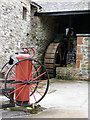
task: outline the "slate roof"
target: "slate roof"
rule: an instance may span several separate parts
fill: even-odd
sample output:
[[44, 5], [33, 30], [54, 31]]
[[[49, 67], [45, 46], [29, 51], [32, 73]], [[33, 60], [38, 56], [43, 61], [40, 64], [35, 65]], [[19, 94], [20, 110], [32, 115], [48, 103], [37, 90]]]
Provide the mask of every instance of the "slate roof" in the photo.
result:
[[55, 12], [70, 11], [75, 11], [86, 10], [90, 10], [90, 0], [31, 0], [33, 1], [40, 5], [41, 7], [42, 5], [43, 10], [40, 12]]

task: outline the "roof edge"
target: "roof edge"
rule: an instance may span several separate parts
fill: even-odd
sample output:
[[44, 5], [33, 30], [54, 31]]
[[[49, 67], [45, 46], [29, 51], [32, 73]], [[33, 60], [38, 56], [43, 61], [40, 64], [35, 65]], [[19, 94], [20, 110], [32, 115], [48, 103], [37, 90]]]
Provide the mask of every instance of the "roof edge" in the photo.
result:
[[58, 12], [37, 12], [33, 15], [38, 16], [54, 16], [67, 15], [72, 15], [85, 14], [90, 14], [90, 10], [82, 10], [78, 11], [64, 11], [60, 12], [62, 11]]

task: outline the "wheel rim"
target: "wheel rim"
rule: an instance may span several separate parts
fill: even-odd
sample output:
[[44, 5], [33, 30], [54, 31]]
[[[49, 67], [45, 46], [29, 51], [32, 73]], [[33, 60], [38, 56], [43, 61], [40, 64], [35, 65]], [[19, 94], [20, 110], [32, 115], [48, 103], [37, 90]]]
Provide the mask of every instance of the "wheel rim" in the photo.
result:
[[[21, 60], [16, 63], [12, 66], [11, 67], [8, 71], [5, 78], [5, 89], [12, 88], [14, 88], [14, 91], [12, 92], [7, 93], [7, 97], [8, 97], [12, 94], [14, 94], [14, 101], [17, 105], [24, 106], [31, 106], [31, 105], [39, 102], [43, 99], [46, 94], [48, 90], [49, 85], [48, 74], [45, 68], [41, 63], [36, 60], [32, 59], [25, 59]], [[25, 68], [26, 70], [25, 66], [23, 69], [22, 63], [27, 61], [30, 63], [32, 67], [30, 69], [28, 77], [29, 75], [28, 79], [27, 77], [26, 73], [27, 75]], [[19, 72], [16, 72], [17, 68], [18, 65], [19, 67]], [[20, 70], [22, 74], [23, 72], [23, 75], [20, 75]], [[18, 75], [20, 78], [19, 80], [17, 77]], [[22, 98], [19, 97], [24, 97]]]
[[3, 90], [4, 88], [5, 76], [7, 72], [11, 66], [9, 63], [10, 62], [6, 62], [2, 67], [0, 71], [1, 76], [0, 77], [0, 84], [1, 84], [0, 86]]

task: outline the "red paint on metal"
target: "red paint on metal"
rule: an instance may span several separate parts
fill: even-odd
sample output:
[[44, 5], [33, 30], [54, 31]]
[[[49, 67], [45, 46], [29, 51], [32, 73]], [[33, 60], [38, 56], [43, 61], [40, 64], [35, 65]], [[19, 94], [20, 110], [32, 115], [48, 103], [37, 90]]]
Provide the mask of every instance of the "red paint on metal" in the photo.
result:
[[[26, 81], [26, 83], [29, 79], [30, 74], [33, 75], [31, 74], [32, 68], [32, 61], [26, 60], [25, 61], [19, 62], [16, 66], [16, 80], [22, 81]], [[25, 94], [28, 93], [29, 93], [29, 87], [24, 87], [29, 85], [25, 84], [27, 85], [17, 84], [15, 88], [16, 89], [15, 94], [16, 98], [14, 99], [17, 101], [22, 101], [21, 105], [22, 104], [23, 104], [24, 101], [29, 101], [29, 94]], [[16, 57], [17, 60], [28, 59], [30, 58], [30, 55], [28, 54], [24, 54], [20, 53], [22, 54], [18, 54]], [[19, 88], [21, 89], [18, 89]]]

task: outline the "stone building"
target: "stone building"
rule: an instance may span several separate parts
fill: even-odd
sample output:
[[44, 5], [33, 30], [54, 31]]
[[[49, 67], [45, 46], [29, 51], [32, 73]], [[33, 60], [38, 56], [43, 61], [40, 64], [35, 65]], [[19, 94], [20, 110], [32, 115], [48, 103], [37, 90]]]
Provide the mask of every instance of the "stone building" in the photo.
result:
[[[90, 75], [90, 65], [89, 56], [90, 58], [89, 52], [90, 42], [89, 44], [90, 38], [90, 29], [89, 25], [90, 15], [89, 0], [68, 0], [55, 0], [57, 1], [51, 0], [34, 0], [36, 1], [23, 0], [15, 1], [17, 0], [10, 1], [12, 0], [7, 0], [5, 1], [1, 1], [0, 6], [0, 10], [1, 14], [0, 19], [0, 27], [1, 31], [0, 36], [1, 43], [0, 44], [1, 45], [0, 50], [0, 68], [5, 61], [7, 61], [10, 55], [15, 53], [15, 51], [20, 50], [20, 47], [25, 46], [34, 46], [34, 47], [36, 51], [35, 59], [37, 59], [47, 66], [52, 66], [48, 68], [47, 67], [48, 73], [54, 75], [51, 77], [55, 77], [59, 73], [61, 76], [62, 72], [62, 71], [66, 71], [64, 73], [68, 75], [71, 74], [74, 76], [78, 76], [81, 78], [88, 79]], [[73, 54], [69, 54], [72, 50], [75, 55], [73, 61], [70, 57], [71, 55], [73, 59]], [[50, 56], [51, 55], [53, 55], [49, 58], [45, 56]], [[54, 43], [53, 45], [52, 47], [52, 43]], [[63, 61], [60, 59], [64, 59]], [[69, 61], [67, 60], [71, 60], [71, 62]]]
[[[84, 0], [59, 0], [53, 1], [55, 0], [45, 0], [43, 1], [39, 0], [35, 0], [33, 1], [32, 2], [32, 7], [31, 12], [33, 13], [31, 17], [32, 17], [31, 23], [32, 25], [32, 31], [35, 31], [35, 34], [32, 33], [32, 37], [38, 40], [37, 41], [38, 47], [40, 51], [38, 51], [39, 56], [38, 56], [42, 61], [46, 67], [51, 77], [54, 77], [59, 74], [58, 73], [63, 76], [67, 75], [67, 76], [71, 75], [72, 76], [79, 76], [79, 78], [86, 79], [88, 79], [90, 76], [90, 55], [89, 51], [90, 45], [90, 26], [89, 22], [90, 18], [90, 13], [89, 0], [84, 1]], [[36, 8], [35, 4], [39, 4], [41, 7], [40, 9], [36, 9]], [[65, 58], [63, 62], [61, 62], [61, 59]], [[57, 44], [57, 46], [55, 43], [59, 43], [61, 44]], [[56, 46], [53, 47], [52, 45], [56, 45]], [[61, 58], [60, 59], [60, 54], [61, 54]], [[53, 43], [54, 44], [51, 44], [49, 43]], [[59, 56], [58, 54], [59, 51]], [[33, 11], [34, 9], [34, 13]], [[35, 24], [36, 22], [36, 26]], [[40, 48], [41, 46], [41, 50]], [[64, 55], [65, 53], [65, 57]], [[65, 62], [66, 60], [66, 64]], [[64, 70], [64, 74], [63, 72]]]
[[12, 0], [1, 0], [0, 3], [0, 69], [2, 65], [9, 59], [10, 55], [13, 55], [16, 51], [20, 49], [21, 46], [26, 46], [30, 44], [30, 1], [28, 0], [18, 0], [20, 1], [15, 0], [11, 1]]

